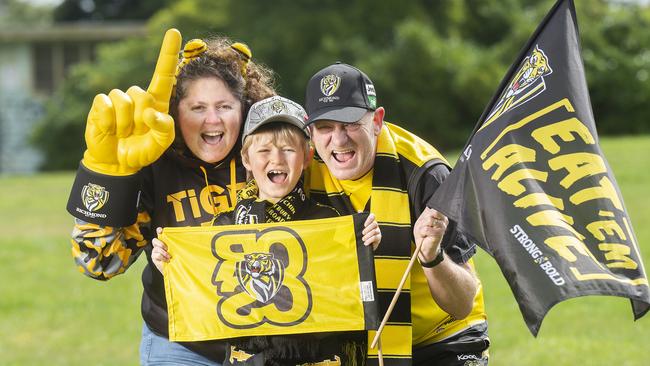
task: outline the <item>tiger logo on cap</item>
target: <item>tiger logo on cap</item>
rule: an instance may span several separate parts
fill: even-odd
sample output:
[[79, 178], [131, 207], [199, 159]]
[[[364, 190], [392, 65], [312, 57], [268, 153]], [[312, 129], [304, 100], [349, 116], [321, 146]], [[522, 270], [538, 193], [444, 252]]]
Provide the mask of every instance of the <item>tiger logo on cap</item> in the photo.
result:
[[334, 94], [338, 89], [340, 85], [341, 80], [339, 76], [334, 74], [329, 74], [322, 78], [320, 82], [320, 89], [322, 93], [326, 96], [330, 96]]
[[271, 110], [276, 114], [280, 114], [288, 112], [287, 111], [287, 109], [286, 104], [279, 100], [277, 101], [275, 101], [271, 106]]

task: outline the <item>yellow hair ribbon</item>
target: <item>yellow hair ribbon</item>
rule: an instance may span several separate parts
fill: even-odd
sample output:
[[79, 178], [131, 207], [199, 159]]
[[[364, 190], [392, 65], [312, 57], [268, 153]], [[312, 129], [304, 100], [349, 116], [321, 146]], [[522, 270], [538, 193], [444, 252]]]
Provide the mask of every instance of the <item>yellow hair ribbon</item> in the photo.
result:
[[242, 77], [246, 78], [247, 74], [247, 68], [248, 64], [252, 57], [252, 53], [249, 47], [245, 43], [236, 42], [230, 46], [239, 54], [241, 61], [241, 71]]

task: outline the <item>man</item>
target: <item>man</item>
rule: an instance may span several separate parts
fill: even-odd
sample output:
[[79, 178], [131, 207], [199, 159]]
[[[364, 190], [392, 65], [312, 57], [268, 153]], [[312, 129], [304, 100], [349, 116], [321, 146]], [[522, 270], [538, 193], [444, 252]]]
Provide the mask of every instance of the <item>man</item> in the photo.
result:
[[[317, 72], [309, 81], [306, 92], [306, 110], [317, 155], [310, 167], [307, 182], [311, 196], [317, 200], [335, 207], [343, 214], [369, 210], [376, 215], [383, 237], [375, 256], [378, 289], [383, 312], [387, 309], [414, 248], [412, 240], [423, 245], [418, 255], [420, 265], [415, 265], [382, 334], [381, 342], [385, 365], [409, 365], [412, 352], [414, 365], [468, 365], [487, 364], [489, 340], [481, 286], [474, 272], [471, 258], [476, 249], [444, 215], [425, 205], [449, 172], [448, 165], [442, 156], [425, 141], [393, 124], [384, 122], [385, 108], [378, 107], [374, 85], [364, 73], [350, 65], [336, 63]], [[369, 364], [377, 363], [377, 350], [369, 350]]]

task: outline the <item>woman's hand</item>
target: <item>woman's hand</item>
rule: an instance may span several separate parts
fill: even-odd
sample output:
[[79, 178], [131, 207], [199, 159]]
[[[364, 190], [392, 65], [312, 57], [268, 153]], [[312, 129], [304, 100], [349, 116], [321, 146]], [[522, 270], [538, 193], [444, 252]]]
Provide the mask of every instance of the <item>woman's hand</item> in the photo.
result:
[[370, 213], [367, 218], [364, 224], [364, 228], [362, 232], [363, 236], [364, 245], [368, 246], [372, 245], [373, 250], [376, 250], [381, 240], [381, 231], [377, 222], [374, 214]]
[[175, 134], [173, 118], [168, 114], [169, 102], [175, 81], [175, 75], [181, 43], [181, 36], [177, 29], [171, 29], [166, 32], [152, 79], [147, 91], [133, 85], [125, 92], [114, 88], [108, 95], [102, 94], [96, 95], [88, 115], [85, 136], [87, 148], [84, 154], [83, 165], [87, 168], [98, 173], [117, 176], [131, 175], [158, 159], [174, 140]]
[[[157, 238], [153, 238], [152, 242], [153, 248], [151, 256], [153, 262], [158, 270], [164, 275], [164, 271], [163, 270], [166, 263], [168, 263], [172, 256], [167, 252], [167, 246], [162, 241]], [[162, 228], [158, 227], [156, 231], [159, 236], [162, 232]]]

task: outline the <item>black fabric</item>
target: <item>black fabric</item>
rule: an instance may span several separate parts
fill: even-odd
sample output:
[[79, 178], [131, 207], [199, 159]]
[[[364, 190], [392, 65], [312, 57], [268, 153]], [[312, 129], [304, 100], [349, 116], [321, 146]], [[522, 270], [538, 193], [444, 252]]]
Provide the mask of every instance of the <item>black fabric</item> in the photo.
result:
[[413, 349], [413, 365], [416, 366], [434, 365], [439, 366], [464, 366], [469, 365], [484, 366], [488, 364], [488, 353], [486, 352], [490, 344], [489, 338], [487, 338], [487, 323], [484, 322], [471, 327], [456, 335], [437, 343]]
[[331, 120], [350, 123], [356, 122], [369, 110], [375, 110], [377, 106], [376, 93], [372, 82], [365, 73], [353, 66], [338, 62], [319, 71], [310, 79], [306, 90], [305, 105], [309, 117], [308, 124], [321, 120]]
[[[212, 196], [217, 210], [224, 210], [235, 205], [235, 195], [231, 173], [234, 173], [236, 185], [244, 186], [246, 179], [246, 172], [240, 160], [239, 150], [237, 146], [230, 155], [219, 164], [213, 165], [204, 163], [195, 158], [178, 154], [170, 149], [156, 162], [142, 171], [143, 183], [140, 210], [145, 211], [151, 216], [151, 230], [140, 229], [149, 243], [154, 236], [156, 227], [198, 226], [212, 220], [214, 216], [208, 196]], [[168, 317], [163, 278], [151, 260], [152, 247], [148, 245], [145, 250], [148, 263], [142, 274], [143, 293], [141, 307], [142, 316], [149, 328], [157, 335], [168, 337]], [[216, 362], [222, 362], [225, 356], [225, 343], [220, 341], [206, 341], [202, 342], [183, 342], [186, 347]], [[206, 188], [205, 177], [201, 169], [202, 166], [206, 171], [208, 183], [214, 187]], [[230, 171], [233, 166], [236, 172]]]
[[[431, 198], [442, 182], [446, 179], [450, 172], [449, 167], [442, 163], [438, 162], [421, 167], [415, 172], [409, 185], [409, 196], [413, 213], [415, 219], [417, 219], [425, 207], [429, 207], [428, 203]], [[467, 236], [457, 230], [457, 223], [450, 219], [445, 235], [442, 240], [441, 245], [447, 255], [456, 263], [466, 263], [476, 252], [476, 244], [471, 241]]]
[[87, 222], [104, 226], [123, 227], [129, 226], [136, 223], [138, 199], [140, 188], [140, 174], [125, 176], [113, 176], [98, 173], [90, 170], [80, 163], [70, 194], [67, 205], [67, 211], [75, 217]]
[[[324, 362], [328, 360], [339, 361], [341, 365], [364, 365], [367, 336], [365, 332], [335, 332], [324, 334], [307, 334], [261, 337], [250, 337], [232, 340], [226, 351], [226, 357], [223, 365], [268, 366], [282, 366]], [[237, 353], [244, 355], [247, 359], [236, 357]]]
[[[219, 214], [215, 220], [213, 225], [223, 225], [244, 224], [268, 222], [291, 221], [327, 218], [340, 216], [339, 212], [333, 207], [320, 204], [304, 195], [303, 183], [301, 180], [291, 193], [276, 204], [272, 204], [267, 201], [258, 200], [256, 196], [258, 192], [249, 185], [244, 189], [248, 193], [239, 195], [240, 199], [234, 209]], [[286, 214], [272, 216], [269, 214], [279, 209], [284, 210]]]

